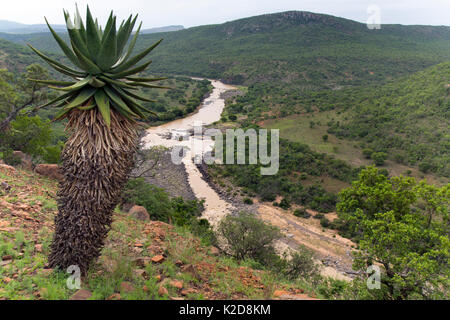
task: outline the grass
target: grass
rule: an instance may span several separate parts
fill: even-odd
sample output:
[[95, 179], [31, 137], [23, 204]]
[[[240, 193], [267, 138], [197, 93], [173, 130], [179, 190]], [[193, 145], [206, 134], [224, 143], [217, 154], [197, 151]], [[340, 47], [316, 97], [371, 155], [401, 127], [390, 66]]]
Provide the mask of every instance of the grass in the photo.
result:
[[[261, 123], [262, 126], [269, 129], [280, 129], [280, 137], [296, 142], [307, 144], [314, 151], [335, 156], [338, 159], [343, 160], [356, 167], [370, 165], [374, 164], [372, 160], [366, 159], [362, 153], [362, 149], [358, 148], [355, 141], [340, 139], [331, 134], [327, 133], [328, 127], [327, 123], [332, 120], [343, 122], [346, 118], [345, 112], [339, 114], [334, 110], [300, 115], [295, 115], [284, 118], [267, 120]], [[430, 183], [438, 185], [442, 185], [448, 183], [448, 179], [430, 174], [423, 174], [416, 167], [412, 167], [400, 164], [393, 161], [387, 160], [382, 167], [387, 169], [391, 175], [406, 175], [407, 170], [411, 170], [411, 176], [420, 180], [424, 178]], [[336, 192], [347, 186], [347, 185], [339, 181], [325, 177], [320, 177], [314, 180], [309, 180], [310, 185], [323, 179], [329, 180], [321, 183], [329, 192]], [[328, 135], [328, 141], [323, 140], [323, 135]], [[304, 185], [308, 185], [308, 180], [306, 180]], [[311, 128], [311, 121], [315, 124]]]

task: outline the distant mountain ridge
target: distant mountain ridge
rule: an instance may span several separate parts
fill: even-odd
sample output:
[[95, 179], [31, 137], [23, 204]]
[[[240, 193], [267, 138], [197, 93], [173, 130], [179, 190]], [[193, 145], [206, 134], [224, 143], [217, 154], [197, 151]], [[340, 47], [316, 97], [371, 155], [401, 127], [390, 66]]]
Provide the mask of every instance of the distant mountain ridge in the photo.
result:
[[[362, 23], [329, 15], [300, 11], [290, 11], [245, 18], [221, 24], [201, 26], [170, 32], [161, 32], [149, 34], [147, 30], [140, 36], [135, 50], [142, 50], [164, 37], [163, 43], [152, 53], [153, 72], [188, 75], [220, 79], [231, 83], [249, 85], [256, 83], [267, 83], [271, 85], [295, 86], [296, 90], [323, 88], [335, 88], [384, 81], [390, 78], [411, 74], [436, 64], [450, 60], [450, 27], [387, 25], [382, 25], [380, 30], [370, 30]], [[62, 53], [50, 33], [46, 33], [12, 34], [1, 33], [0, 37], [22, 45], [29, 43], [41, 50], [54, 53]], [[63, 33], [63, 38], [67, 40], [67, 35]]]
[[[45, 33], [49, 32], [48, 28], [46, 24], [33, 24], [29, 25], [6, 20], [0, 20], [0, 33], [4, 33], [16, 35], [23, 34]], [[147, 34], [163, 32], [167, 32], [183, 30], [185, 26], [177, 25], [172, 25], [168, 26], [158, 27], [141, 30], [141, 34]], [[58, 32], [66, 32], [66, 25], [56, 24], [51, 26]]]

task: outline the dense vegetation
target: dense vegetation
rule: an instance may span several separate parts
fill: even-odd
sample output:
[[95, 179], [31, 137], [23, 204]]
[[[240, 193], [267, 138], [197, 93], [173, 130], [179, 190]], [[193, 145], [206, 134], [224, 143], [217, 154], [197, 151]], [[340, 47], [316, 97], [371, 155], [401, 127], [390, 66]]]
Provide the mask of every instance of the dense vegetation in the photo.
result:
[[358, 250], [355, 254], [354, 269], [365, 272], [368, 266], [375, 264], [383, 268], [380, 290], [368, 290], [363, 283], [358, 294], [365, 298], [386, 299], [439, 299], [448, 298], [449, 284], [448, 280], [449, 272], [450, 244], [448, 236], [449, 232], [449, 212], [450, 184], [439, 188], [428, 184], [424, 181], [418, 182], [413, 178], [397, 177], [389, 178], [379, 173], [378, 169], [371, 167], [362, 171], [357, 181], [353, 182], [352, 187], [344, 190], [340, 194], [337, 208], [341, 224], [340, 229], [345, 234], [354, 238], [358, 243]]
[[[252, 165], [227, 164], [223, 165], [218, 164], [211, 166], [209, 170], [213, 177], [230, 178], [236, 186], [242, 187], [244, 192], [253, 196], [257, 195], [264, 201], [274, 202], [277, 196], [281, 196], [285, 199], [280, 205], [287, 208], [293, 203], [307, 206], [316, 210], [327, 212], [334, 210], [336, 202], [336, 196], [325, 189], [323, 183], [305, 184], [306, 180], [313, 178], [331, 178], [340, 181], [349, 183], [356, 177], [358, 170], [341, 161], [327, 155], [314, 152], [306, 145], [289, 141], [285, 139], [280, 139], [280, 170], [275, 176], [267, 176], [261, 175], [262, 164]], [[235, 159], [237, 156], [237, 144], [235, 144]]]

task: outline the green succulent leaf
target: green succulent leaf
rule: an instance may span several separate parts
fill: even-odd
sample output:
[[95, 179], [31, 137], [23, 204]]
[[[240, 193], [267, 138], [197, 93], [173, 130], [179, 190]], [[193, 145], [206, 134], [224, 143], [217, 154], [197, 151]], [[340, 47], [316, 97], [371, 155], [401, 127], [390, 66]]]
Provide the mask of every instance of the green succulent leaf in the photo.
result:
[[66, 87], [61, 87], [49, 86], [49, 88], [62, 91], [72, 91], [72, 92], [83, 88], [84, 87], [89, 84], [92, 79], [92, 76], [89, 76], [84, 79], [70, 86]]
[[109, 128], [110, 127], [111, 119], [110, 109], [110, 105], [108, 97], [104, 91], [102, 90], [98, 90], [95, 95], [94, 97], [97, 105], [104, 120], [108, 127]]
[[64, 40], [62, 40], [59, 36], [53, 29], [50, 25], [46, 17], [45, 19], [46, 23], [54, 38], [63, 52], [75, 66], [81, 67], [76, 56], [70, 47], [66, 44]]
[[65, 108], [66, 109], [71, 109], [77, 107], [81, 105], [87, 101], [95, 94], [98, 89], [94, 88], [84, 88], [78, 95], [78, 96], [69, 103]]
[[87, 44], [88, 50], [90, 54], [90, 58], [93, 62], [97, 62], [97, 56], [102, 44], [101, 45], [101, 40], [98, 33], [98, 30], [95, 23], [88, 6], [87, 7], [86, 26]]
[[56, 116], [55, 120], [63, 118], [73, 109], [84, 111], [98, 108], [107, 126], [111, 126], [111, 108], [133, 121], [137, 118], [146, 118], [148, 114], [154, 114], [152, 111], [140, 104], [140, 101], [153, 101], [138, 92], [140, 87], [169, 89], [166, 87], [149, 84], [167, 78], [150, 78], [134, 76], [144, 71], [153, 62], [149, 61], [137, 66], [150, 52], [160, 44], [161, 40], [145, 50], [131, 58], [143, 23], [140, 23], [136, 33], [132, 35], [138, 16], [131, 15], [117, 27], [117, 19], [112, 10], [104, 29], [99, 25], [98, 20], [93, 17], [89, 8], [87, 6], [85, 27], [77, 6], [73, 20], [65, 10], [63, 10], [70, 41], [70, 45], [59, 36], [51, 26], [47, 19], [44, 19], [52, 35], [75, 69], [56, 61], [30, 45], [31, 49], [57, 71], [74, 79], [73, 81], [27, 79], [34, 82], [45, 85], [52, 89], [65, 91], [64, 94], [50, 101], [39, 108], [51, 105], [62, 109]]
[[161, 39], [153, 45], [139, 54], [135, 56], [121, 65], [114, 69], [112, 70], [115, 72], [119, 73], [124, 71], [132, 67], [147, 56], [150, 52], [160, 44], [163, 40], [164, 39]]
[[112, 20], [112, 24], [107, 34], [105, 34], [103, 43], [98, 56], [99, 66], [103, 71], [107, 70], [116, 62], [117, 56], [117, 43], [116, 20], [115, 16]]
[[114, 91], [107, 87], [104, 88], [104, 89], [106, 93], [115, 105], [124, 112], [128, 114], [130, 116], [136, 117], [138, 118], [139, 116], [133, 112], [121, 98], [121, 97], [114, 92]]

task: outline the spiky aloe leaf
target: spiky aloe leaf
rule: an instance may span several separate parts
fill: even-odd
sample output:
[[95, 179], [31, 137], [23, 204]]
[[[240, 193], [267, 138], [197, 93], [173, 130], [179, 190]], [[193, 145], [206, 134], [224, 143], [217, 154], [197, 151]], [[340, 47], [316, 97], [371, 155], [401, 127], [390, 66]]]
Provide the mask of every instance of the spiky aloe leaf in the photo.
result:
[[100, 52], [101, 44], [101, 40], [98, 33], [98, 28], [97, 28], [88, 6], [87, 5], [86, 27], [87, 44], [88, 50], [90, 54], [90, 58], [93, 62], [97, 62], [97, 57], [99, 50]]
[[97, 105], [104, 120], [108, 127], [109, 128], [110, 127], [111, 119], [110, 109], [110, 105], [108, 97], [104, 91], [102, 90], [98, 90], [95, 95], [94, 97]]
[[60, 81], [54, 80], [45, 80], [33, 79], [29, 78], [26, 80], [42, 84], [60, 86], [68, 86], [73, 85], [77, 82]]
[[112, 90], [107, 87], [104, 88], [104, 89], [106, 93], [118, 109], [120, 109], [129, 116], [130, 116], [138, 118], [140, 117], [130, 109], [122, 99], [119, 95], [118, 95]]
[[65, 71], [70, 74], [75, 75], [73, 76], [78, 76], [80, 77], [84, 75], [83, 73], [79, 72], [68, 67], [50, 58], [38, 50], [33, 47], [32, 45], [28, 44], [29, 47], [37, 54], [53, 67], [56, 69], [55, 66]]
[[56, 90], [72, 92], [77, 90], [81, 89], [89, 84], [92, 79], [92, 76], [89, 76], [84, 79], [74, 84], [67, 87], [60, 87], [50, 86], [48, 87]]
[[64, 109], [71, 109], [77, 107], [81, 105], [87, 101], [95, 94], [98, 89], [94, 88], [86, 88], [82, 90], [75, 99], [70, 102]]
[[116, 19], [114, 16], [111, 27], [108, 33], [104, 36], [105, 38], [99, 53], [99, 60], [98, 58], [100, 68], [104, 71], [108, 70], [115, 62], [117, 57], [117, 42], [116, 23]]
[[[66, 104], [62, 111], [58, 114], [57, 118], [64, 117], [71, 110], [75, 108], [82, 111], [98, 108], [108, 126], [111, 121], [111, 107], [128, 119], [145, 118], [147, 113], [153, 112], [141, 105], [139, 101], [152, 101], [143, 95], [133, 92], [138, 91], [140, 87], [169, 89], [166, 87], [149, 84], [167, 78], [149, 78], [133, 76], [145, 70], [152, 63], [150, 61], [137, 66], [152, 50], [160, 44], [161, 40], [130, 59], [135, 47], [142, 23], [130, 41], [131, 36], [138, 17], [132, 15], [126, 20], [121, 23], [118, 30], [116, 26], [117, 21], [112, 11], [104, 30], [98, 25], [98, 20], [93, 18], [89, 7], [87, 7], [86, 18], [86, 29], [77, 7], [73, 21], [68, 12], [64, 11], [71, 47], [52, 29], [47, 19], [45, 20], [54, 38], [73, 65], [81, 70], [76, 70], [51, 58], [30, 45], [31, 49], [49, 64], [53, 68], [59, 72], [75, 79], [76, 81], [36, 80], [37, 83], [48, 85], [50, 88], [67, 92], [43, 106], [55, 105], [59, 108]], [[128, 43], [128, 48], [124, 50]], [[110, 115], [108, 119], [108, 109]]]
[[73, 48], [75, 53], [79, 59], [80, 63], [86, 71], [87, 71], [92, 74], [100, 74], [102, 71], [96, 64], [87, 57], [74, 45], [73, 44]]
[[77, 58], [73, 51], [69, 47], [62, 38], [59, 37], [59, 36], [53, 29], [50, 25], [46, 17], [45, 19], [46, 23], [54, 38], [63, 52], [75, 66], [81, 67]]
[[169, 79], [167, 77], [155, 78], [146, 78], [130, 77], [126, 77], [124, 78], [130, 81], [137, 82], [153, 82], [165, 80]]
[[128, 48], [127, 53], [122, 56], [116, 64], [112, 66], [112, 70], [113, 69], [119, 66], [130, 57], [133, 51], [136, 44], [139, 33], [142, 26], [142, 22], [141, 22], [130, 44]]
[[114, 72], [119, 73], [124, 71], [136, 64], [143, 59], [155, 48], [164, 40], [160, 38], [160, 40], [139, 54], [135, 56], [129, 60], [120, 65], [116, 68], [113, 69]]
[[111, 75], [111, 77], [115, 79], [119, 79], [139, 73], [145, 70], [152, 62], [153, 61], [150, 61], [138, 67], [131, 69], [130, 70], [114, 74]]

